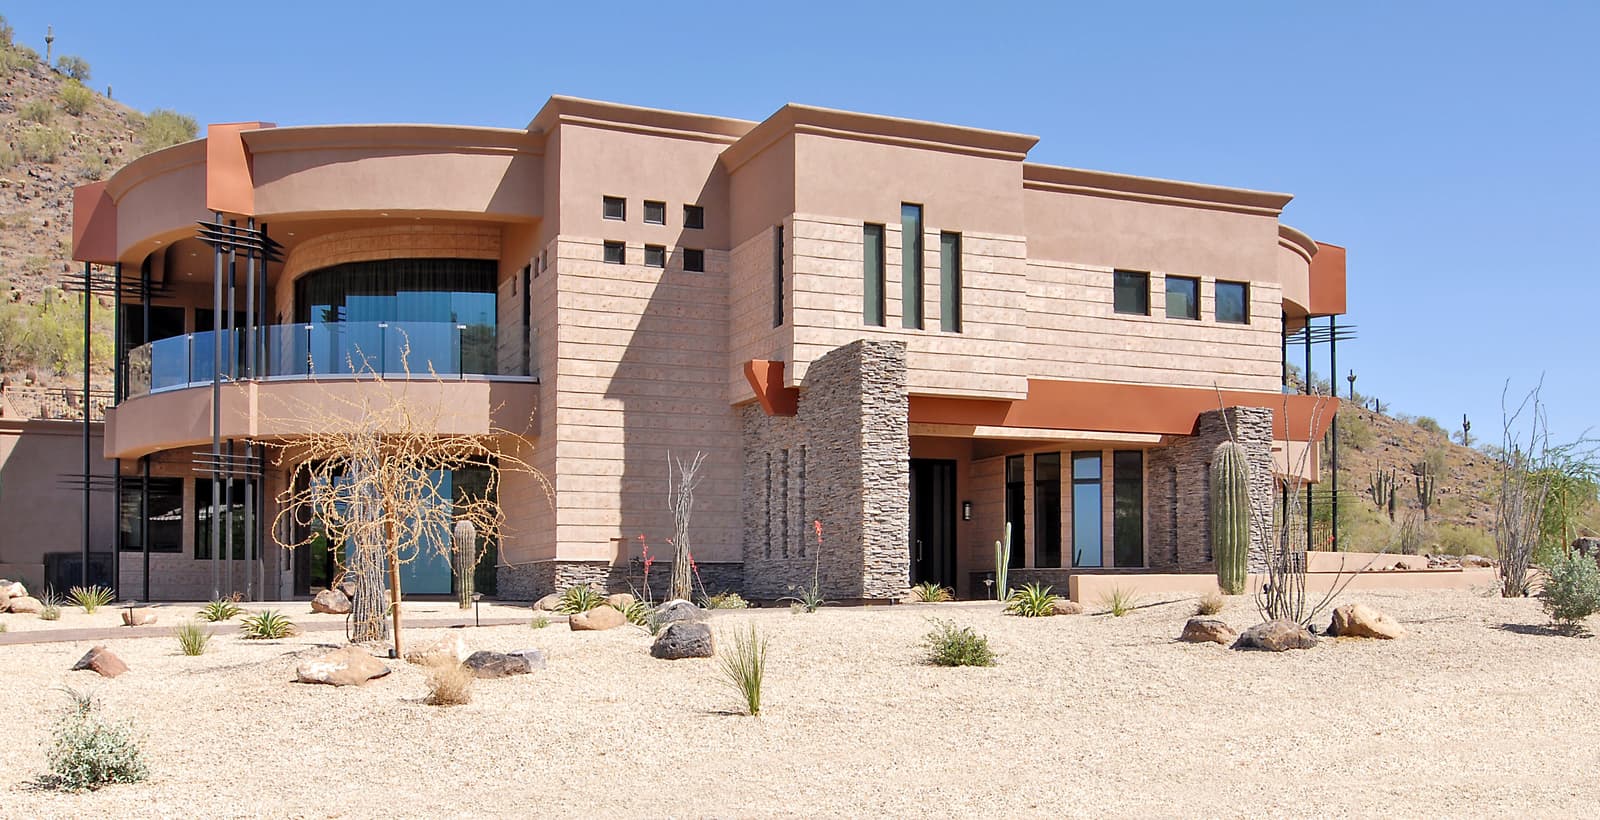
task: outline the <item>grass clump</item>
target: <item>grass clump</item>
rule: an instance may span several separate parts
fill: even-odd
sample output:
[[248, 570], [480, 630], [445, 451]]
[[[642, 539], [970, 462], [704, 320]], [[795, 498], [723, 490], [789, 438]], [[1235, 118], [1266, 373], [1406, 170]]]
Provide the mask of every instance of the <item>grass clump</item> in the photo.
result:
[[740, 695], [747, 714], [757, 717], [760, 713], [768, 641], [759, 634], [754, 624], [750, 624], [746, 630], [735, 630], [726, 644], [731, 644], [731, 650], [719, 654], [723, 680]]
[[1046, 617], [1054, 614], [1054, 605], [1060, 597], [1053, 594], [1051, 586], [1032, 583], [1012, 592], [1004, 612], [1023, 617]]
[[96, 585], [88, 587], [75, 586], [70, 589], [68, 598], [71, 603], [83, 609], [86, 614], [93, 614], [100, 608], [110, 603], [115, 597], [112, 590], [103, 586]]
[[932, 628], [922, 641], [928, 650], [928, 662], [934, 665], [949, 667], [972, 666], [986, 667], [994, 665], [995, 655], [989, 645], [987, 638], [970, 627], [958, 627], [954, 622], [931, 618]]
[[53, 121], [55, 114], [55, 107], [46, 100], [32, 100], [25, 103], [18, 108], [18, 115], [22, 120], [41, 125], [48, 125]]
[[129, 725], [107, 721], [101, 714], [98, 702], [92, 695], [66, 689], [71, 702], [55, 727], [47, 757], [50, 773], [45, 782], [53, 788], [75, 792], [97, 789], [110, 784], [142, 782], [148, 778], [149, 772], [140, 748]]
[[541, 613], [533, 616], [530, 623], [530, 628], [535, 629], [542, 629], [548, 627], [551, 622], [549, 617]]
[[749, 603], [736, 592], [726, 591], [707, 597], [704, 603], [705, 609], [744, 609], [749, 607]]
[[1595, 559], [1572, 550], [1558, 550], [1539, 564], [1544, 577], [1538, 596], [1546, 612], [1558, 627], [1569, 632], [1577, 632], [1584, 620], [1600, 610], [1600, 568]]
[[452, 659], [445, 659], [431, 664], [426, 675], [428, 694], [424, 700], [428, 705], [441, 706], [451, 706], [464, 705], [471, 702], [472, 687], [475, 677], [473, 671], [464, 665]]
[[922, 582], [912, 588], [913, 593], [919, 602], [947, 602], [953, 599], [951, 591], [947, 588], [932, 582]]
[[226, 599], [214, 599], [201, 608], [197, 615], [202, 620], [214, 623], [228, 621], [242, 613], [242, 608], [236, 602]]
[[1138, 596], [1131, 590], [1121, 586], [1114, 586], [1100, 599], [1100, 603], [1113, 617], [1122, 617], [1136, 609], [1139, 604]]
[[1224, 607], [1226, 598], [1217, 592], [1211, 592], [1198, 600], [1195, 615], [1200, 616], [1208, 616], [1218, 614]]
[[212, 631], [205, 628], [197, 621], [187, 621], [178, 625], [174, 633], [179, 645], [180, 651], [187, 656], [198, 656], [204, 654], [213, 635]]
[[69, 115], [80, 116], [90, 107], [96, 95], [80, 82], [76, 80], [69, 80], [62, 86], [61, 93], [62, 107]]
[[38, 614], [39, 619], [47, 621], [56, 621], [60, 619], [63, 600], [53, 590], [47, 589], [40, 598], [41, 608]]
[[607, 599], [602, 593], [586, 585], [576, 585], [564, 590], [556, 607], [557, 612], [569, 615], [585, 612], [607, 604]]
[[277, 610], [268, 609], [246, 617], [242, 620], [241, 633], [245, 638], [267, 640], [285, 638], [295, 634], [296, 628], [290, 620]]

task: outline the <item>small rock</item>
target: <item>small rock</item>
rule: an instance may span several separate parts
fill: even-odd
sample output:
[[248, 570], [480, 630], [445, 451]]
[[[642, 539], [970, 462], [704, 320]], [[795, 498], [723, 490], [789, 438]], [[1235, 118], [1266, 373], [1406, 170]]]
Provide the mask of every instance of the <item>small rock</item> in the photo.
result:
[[340, 581], [336, 586], [338, 591], [348, 599], [353, 601], [357, 593], [357, 582], [352, 578], [347, 578]]
[[627, 622], [625, 617], [620, 611], [608, 606], [600, 606], [582, 613], [573, 614], [569, 618], [569, 626], [571, 631], [595, 631], [606, 630], [621, 626]]
[[1388, 639], [1404, 638], [1406, 630], [1390, 616], [1376, 609], [1363, 604], [1348, 604], [1337, 607], [1334, 611], [1331, 624], [1327, 632], [1328, 636]]
[[1210, 642], [1225, 645], [1231, 644], [1238, 638], [1238, 634], [1227, 624], [1219, 619], [1198, 617], [1194, 617], [1187, 621], [1180, 637], [1180, 641], [1187, 642]]
[[327, 614], [348, 614], [351, 610], [351, 598], [338, 589], [326, 589], [316, 594], [312, 600], [311, 605], [313, 612]]
[[1058, 598], [1052, 604], [1051, 615], [1078, 615], [1083, 613], [1084, 609], [1080, 603], [1068, 599]]
[[539, 599], [532, 605], [532, 609], [536, 611], [544, 611], [551, 612], [555, 611], [561, 599], [560, 595], [556, 593], [551, 593]]
[[1253, 649], [1277, 652], [1315, 647], [1318, 639], [1304, 627], [1293, 621], [1285, 619], [1276, 619], [1251, 627], [1240, 634], [1233, 645], [1233, 649]]
[[337, 686], [361, 685], [369, 680], [388, 675], [391, 671], [376, 658], [361, 648], [354, 646], [347, 646], [297, 665], [296, 677], [299, 682], [325, 684]]
[[546, 664], [545, 657], [542, 651], [537, 649], [528, 649], [513, 652], [503, 653], [484, 650], [473, 653], [463, 662], [465, 666], [473, 671], [475, 677], [489, 679], [528, 674], [536, 669], [544, 669]]
[[1412, 558], [1403, 558], [1395, 562], [1394, 566], [1397, 570], [1410, 571], [1428, 569], [1428, 563], [1426, 559]]
[[157, 613], [149, 608], [139, 608], [130, 610], [122, 610], [121, 617], [125, 626], [137, 626], [150, 625], [157, 622]]
[[705, 619], [706, 615], [705, 611], [691, 602], [683, 599], [675, 599], [662, 603], [656, 610], [658, 620], [662, 623], [669, 623], [681, 621], [701, 621]]
[[620, 593], [607, 596], [606, 600], [608, 605], [620, 611], [624, 611], [636, 601], [636, 597], [629, 593]]
[[106, 678], [114, 678], [127, 671], [128, 667], [122, 660], [112, 653], [103, 645], [97, 645], [90, 650], [72, 667], [72, 671], [91, 670]]
[[709, 626], [703, 623], [680, 621], [669, 625], [654, 642], [651, 648], [651, 655], [656, 658], [669, 660], [711, 657], [715, 654], [713, 637]]
[[462, 635], [457, 632], [444, 636], [428, 647], [406, 653], [405, 660], [411, 663], [424, 665], [440, 661], [447, 661], [455, 663], [463, 663], [471, 654]]
[[20, 597], [12, 597], [9, 602], [10, 610], [13, 613], [26, 614], [35, 614], [41, 612], [43, 607], [42, 603], [37, 599], [27, 596]]

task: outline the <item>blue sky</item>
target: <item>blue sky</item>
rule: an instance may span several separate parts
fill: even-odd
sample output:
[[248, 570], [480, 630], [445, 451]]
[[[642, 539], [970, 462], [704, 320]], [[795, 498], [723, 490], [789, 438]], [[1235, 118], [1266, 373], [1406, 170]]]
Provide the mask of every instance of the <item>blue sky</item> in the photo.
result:
[[1349, 247], [1350, 321], [1361, 338], [1340, 347], [1340, 370], [1356, 370], [1358, 391], [1379, 396], [1400, 412], [1434, 416], [1451, 429], [1468, 413], [1476, 434], [1498, 436], [1502, 384], [1525, 391], [1542, 377], [1555, 435], [1570, 439], [1600, 421], [1600, 368], [1595, 367], [1600, 286], [1590, 240], [1600, 235], [1600, 122], [1593, 83], [1600, 74], [1600, 4], [1568, 3], [964, 3], [491, 3], [137, 3], [80, 0], [0, 5], [21, 41], [42, 50], [45, 25], [55, 26], [57, 54], [80, 54], [93, 64], [93, 85], [138, 108], [175, 107], [204, 123], [260, 119], [286, 124], [345, 122], [446, 122], [521, 127], [551, 93], [757, 119], [789, 101], [1031, 133], [1043, 138], [1030, 158], [1047, 163], [1292, 192], [1284, 220], [1318, 238]]

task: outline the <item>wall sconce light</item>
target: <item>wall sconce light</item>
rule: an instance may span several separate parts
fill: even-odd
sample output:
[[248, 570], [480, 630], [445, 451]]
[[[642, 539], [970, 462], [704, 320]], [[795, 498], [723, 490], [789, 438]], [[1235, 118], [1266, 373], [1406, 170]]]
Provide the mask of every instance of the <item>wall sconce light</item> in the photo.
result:
[[962, 511], [962, 521], [970, 521], [972, 518], [972, 501], [963, 501], [961, 509]]

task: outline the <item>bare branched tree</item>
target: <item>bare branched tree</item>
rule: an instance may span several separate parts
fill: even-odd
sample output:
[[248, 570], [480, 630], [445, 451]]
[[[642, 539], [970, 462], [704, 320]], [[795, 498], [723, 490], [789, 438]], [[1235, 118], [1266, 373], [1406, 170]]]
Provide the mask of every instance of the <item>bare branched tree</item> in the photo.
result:
[[674, 531], [672, 542], [674, 549], [669, 599], [692, 600], [693, 588], [693, 558], [689, 533], [694, 497], [694, 490], [700, 480], [699, 471], [706, 457], [704, 453], [697, 451], [688, 462], [668, 452], [668, 505], [673, 515]]
[[[1495, 462], [1498, 488], [1494, 531], [1502, 597], [1525, 597], [1530, 589], [1529, 569], [1538, 546], [1541, 525], [1552, 478], [1549, 435], [1545, 409], [1540, 398], [1542, 380], [1524, 396], [1514, 411], [1509, 406], [1509, 380], [1502, 390], [1502, 443]], [[1526, 439], [1518, 428], [1525, 419], [1527, 423]]]

